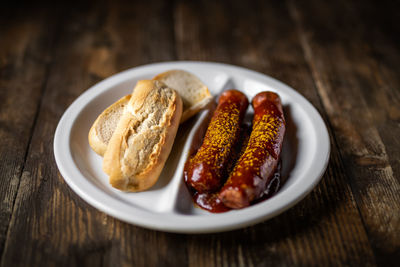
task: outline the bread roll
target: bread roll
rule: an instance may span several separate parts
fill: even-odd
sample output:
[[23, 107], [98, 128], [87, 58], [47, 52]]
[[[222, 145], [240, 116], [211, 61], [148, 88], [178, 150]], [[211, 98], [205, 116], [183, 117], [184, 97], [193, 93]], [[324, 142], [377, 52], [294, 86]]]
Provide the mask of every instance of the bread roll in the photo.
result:
[[[181, 123], [188, 119], [206, 106], [211, 101], [212, 97], [206, 85], [205, 85], [194, 75], [188, 72], [181, 70], [171, 70], [158, 75], [153, 79], [161, 81], [178, 92], [182, 99], [183, 105], [183, 113], [181, 119]], [[96, 120], [90, 130], [89, 135], [89, 144], [95, 152], [101, 156], [103, 156], [107, 148], [110, 139], [124, 111], [124, 109], [129, 100], [130, 96], [129, 95], [122, 98], [103, 111]]]
[[125, 108], [129, 101], [131, 95], [128, 95], [121, 98], [106, 109], [101, 114], [95, 121], [90, 129], [88, 138], [89, 144], [94, 151], [101, 156], [103, 156], [107, 148], [108, 144], [123, 113]]
[[171, 150], [181, 117], [182, 113], [182, 101], [178, 93], [161, 82], [154, 80], [143, 80], [138, 82], [134, 89], [131, 97], [110, 141], [107, 149], [104, 155], [103, 169], [109, 176], [109, 180], [111, 185], [116, 188], [125, 191], [134, 192], [146, 190], [156, 183]]
[[153, 80], [158, 80], [163, 82], [169, 87], [174, 89], [178, 92], [182, 99], [183, 103], [183, 112], [181, 120], [181, 123], [185, 121], [194, 115], [207, 105], [211, 101], [212, 97], [206, 85], [201, 82], [196, 76], [189, 72], [182, 70], [171, 70], [160, 74], [154, 77]]

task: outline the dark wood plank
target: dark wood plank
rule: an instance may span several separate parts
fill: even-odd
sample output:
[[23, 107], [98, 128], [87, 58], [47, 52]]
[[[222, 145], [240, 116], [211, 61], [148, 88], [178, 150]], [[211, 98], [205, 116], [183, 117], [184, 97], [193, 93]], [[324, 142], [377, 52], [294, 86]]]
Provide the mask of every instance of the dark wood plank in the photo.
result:
[[[359, 11], [364, 3], [359, 2], [355, 4], [344, 1], [338, 1], [323, 5], [317, 1], [313, 1], [306, 5], [299, 5], [292, 1], [289, 5], [294, 19], [300, 26], [302, 45], [311, 68], [320, 95], [334, 132], [348, 177], [372, 246], [379, 265], [389, 265], [398, 262], [400, 243], [399, 233], [400, 225], [400, 186], [390, 162], [396, 162], [400, 155], [394, 139], [398, 139], [400, 132], [398, 125], [399, 103], [398, 91], [393, 85], [399, 87], [398, 78], [386, 80], [389, 67], [381, 58], [374, 55], [374, 51], [380, 51], [368, 44], [369, 23], [363, 21]], [[392, 47], [391, 51], [398, 57], [398, 45], [397, 50]], [[389, 156], [383, 137], [391, 152]], [[390, 40], [386, 38], [384, 43], [391, 44]], [[396, 159], [389, 161], [390, 155]]]
[[[398, 255], [399, 223], [398, 165], [399, 77], [396, 72], [400, 63], [397, 42], [398, 25], [380, 30], [396, 13], [390, 11], [388, 20], [375, 13], [372, 4], [339, 2], [326, 4], [318, 1], [311, 1], [304, 5], [294, 1], [256, 1], [249, 3], [234, 0], [231, 4], [208, 1], [178, 1], [171, 3], [150, 0], [144, 3], [130, 2], [99, 1], [95, 3], [57, 4], [60, 13], [43, 5], [32, 6], [19, 16], [12, 14], [0, 18], [0, 29], [7, 32], [7, 42], [0, 42], [1, 57], [0, 66], [0, 98], [8, 101], [0, 101], [0, 137], [12, 143], [0, 148], [2, 180], [15, 177], [10, 184], [1, 183], [0, 194], [5, 193], [6, 205], [2, 205], [0, 222], [4, 235], [9, 227], [0, 266], [154, 266], [328, 266], [389, 265]], [[84, 90], [100, 80], [124, 69], [147, 63], [175, 59], [206, 60], [232, 63], [266, 73], [293, 86], [315, 105], [327, 123], [331, 135], [332, 155], [326, 174], [313, 192], [292, 209], [273, 219], [246, 229], [211, 235], [177, 235], [148, 230], [123, 223], [92, 208], [71, 191], [59, 174], [53, 158], [52, 141], [55, 128], [63, 112]], [[14, 103], [25, 108], [22, 114], [10, 114]], [[54, 29], [59, 30], [54, 49], [51, 45]], [[394, 7], [385, 1], [379, 12]], [[17, 122], [15, 127], [6, 127], [10, 122], [8, 116]], [[27, 99], [21, 100], [16, 96], [29, 93]], [[57, 29], [55, 17], [59, 19], [61, 27]], [[15, 93], [2, 88], [14, 88]], [[377, 24], [367, 21], [372, 17]], [[10, 226], [8, 222], [13, 210]]]
[[[367, 236], [349, 186], [341, 157], [337, 149], [337, 143], [332, 139], [332, 153], [329, 167], [320, 184], [308, 197], [295, 207], [274, 219], [250, 228], [229, 233], [209, 236], [191, 236], [188, 242], [189, 263], [195, 266], [220, 266], [226, 263], [242, 266], [287, 266], [300, 265], [304, 266], [315, 265], [325, 266], [334, 265], [375, 265], [375, 260]], [[325, 118], [325, 113], [302, 49], [294, 22], [289, 19], [290, 15], [284, 3], [259, 1], [251, 4], [236, 1], [228, 6], [218, 3], [201, 2], [189, 3], [182, 1], [177, 4], [176, 11], [177, 46], [179, 59], [188, 59], [217, 60], [228, 62], [257, 70], [282, 80], [297, 89], [317, 107]], [[189, 47], [189, 39], [193, 45]]]
[[54, 34], [54, 25], [45, 25], [47, 14], [41, 13], [28, 14], [14, 5], [0, 8], [0, 30], [1, 34], [0, 49], [0, 145], [0, 203], [0, 255], [2, 254], [15, 199], [23, 170], [27, 150], [40, 103], [40, 98], [47, 79], [47, 75], [50, 59], [49, 49], [52, 45]]
[[186, 262], [186, 253], [176, 254], [177, 251], [185, 251], [185, 240], [184, 236], [151, 231], [123, 223], [96, 210], [88, 205], [69, 189], [58, 172], [53, 155], [53, 135], [59, 119], [67, 107], [86, 89], [101, 79], [127, 68], [155, 61], [172, 60], [174, 53], [171, 13], [167, 4], [160, 1], [149, 1], [133, 4], [99, 1], [94, 5], [83, 3], [62, 6], [62, 23], [54, 52], [54, 58], [40, 108], [18, 193], [2, 260], [2, 266], [136, 266], [173, 265]]
[[[360, 32], [360, 37], [369, 45], [363, 51], [369, 55], [369, 75], [374, 81], [373, 86], [374, 90], [369, 93], [364, 93], [368, 105], [372, 107], [373, 111], [371, 115], [384, 144], [390, 165], [393, 171], [395, 177], [400, 183], [400, 141], [398, 137], [400, 133], [399, 120], [400, 122], [400, 78], [398, 70], [400, 67], [400, 51], [399, 47], [400, 39], [400, 16], [398, 16], [398, 12], [400, 5], [399, 1], [383, 1], [378, 4], [361, 2], [356, 5], [359, 9], [358, 15], [358, 19], [363, 21], [365, 26], [363, 31]], [[370, 81], [363, 81], [368, 83]]]

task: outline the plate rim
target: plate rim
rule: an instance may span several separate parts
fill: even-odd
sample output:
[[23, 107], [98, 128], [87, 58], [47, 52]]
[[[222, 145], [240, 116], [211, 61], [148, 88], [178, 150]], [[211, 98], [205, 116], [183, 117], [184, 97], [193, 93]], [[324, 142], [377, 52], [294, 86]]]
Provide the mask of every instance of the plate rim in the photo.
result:
[[[312, 191], [321, 179], [328, 165], [331, 147], [327, 128], [321, 116], [315, 107], [303, 96], [293, 88], [278, 80], [265, 74], [246, 68], [223, 63], [199, 61], [167, 61], [137, 66], [115, 74], [93, 85], [76, 98], [64, 112], [56, 128], [53, 145], [55, 160], [58, 168], [65, 181], [78, 196], [97, 209], [125, 222], [150, 229], [178, 233], [209, 233], [227, 231], [252, 225], [276, 216], [291, 208]], [[300, 101], [300, 105], [310, 117], [314, 126], [316, 136], [323, 141], [321, 151], [324, 152], [318, 166], [318, 172], [314, 174], [315, 178], [305, 185], [300, 185], [301, 193], [296, 194], [285, 201], [285, 205], [279, 204], [279, 194], [268, 200], [269, 204], [274, 204], [269, 213], [253, 214], [258, 211], [260, 206], [256, 205], [243, 209], [220, 214], [212, 214], [211, 216], [174, 214], [173, 216], [163, 213], [149, 211], [118, 201], [96, 186], [88, 179], [77, 180], [71, 177], [85, 177], [74, 164], [69, 146], [72, 127], [80, 113], [84, 110], [85, 105], [111, 87], [135, 76], [139, 76], [155, 68], [163, 68], [168, 69], [185, 68], [185, 65], [200, 66], [211, 66], [217, 69], [233, 70], [242, 72], [246, 76], [259, 81], [267, 81], [268, 86], [282, 90]], [[93, 190], [88, 194], [83, 188], [89, 187]], [[233, 213], [239, 219], [230, 221]], [[163, 217], [162, 224], [158, 222], [161, 213]], [[197, 223], [194, 225], [190, 224], [195, 217]], [[289, 191], [298, 191], [291, 186]], [[70, 128], [66, 135], [65, 128]], [[136, 212], [133, 217], [132, 219], [132, 210]], [[69, 157], [64, 156], [67, 150]], [[174, 220], [179, 218], [179, 224]], [[98, 199], [105, 199], [104, 203]], [[66, 127], [69, 123], [70, 127]]]

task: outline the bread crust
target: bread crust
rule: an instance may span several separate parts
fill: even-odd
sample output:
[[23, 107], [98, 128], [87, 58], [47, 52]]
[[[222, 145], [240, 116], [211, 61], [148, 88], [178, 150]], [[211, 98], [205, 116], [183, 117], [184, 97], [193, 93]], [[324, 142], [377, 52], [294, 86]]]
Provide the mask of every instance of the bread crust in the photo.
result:
[[[118, 123], [115, 121], [111, 122], [112, 118], [111, 119], [112, 113], [118, 112], [116, 113], [122, 113], [122, 109], [126, 106], [131, 96], [130, 94], [121, 98], [106, 109], [100, 114], [93, 124], [89, 131], [88, 137], [89, 145], [98, 155], [103, 156], [108, 146], [109, 140], [105, 140], [103, 136], [104, 134], [104, 129], [101, 127], [107, 123], [111, 123], [116, 124]], [[118, 121], [120, 117], [117, 116]], [[113, 135], [110, 133], [110, 137]]]
[[[158, 80], [162, 82], [171, 79], [176, 81], [181, 79], [182, 84], [192, 84], [196, 84], [196, 90], [194, 90], [194, 96], [188, 95], [185, 87], [175, 88], [172, 85], [172, 89], [176, 89], [179, 95], [185, 95], [185, 101], [182, 101], [182, 107], [183, 109], [180, 123], [182, 123], [194, 115], [202, 109], [203, 109], [211, 102], [212, 97], [206, 85], [205, 85], [194, 75], [183, 70], [171, 70], [162, 73], [154, 77], [153, 80]], [[115, 128], [123, 114], [122, 110], [129, 100], [132, 95], [127, 95], [110, 106], [100, 114], [89, 131], [89, 144], [94, 151], [101, 156], [104, 156], [104, 154], [107, 149], [109, 141]], [[109, 129], [108, 125], [113, 125], [114, 127]], [[118, 116], [113, 116], [113, 114], [121, 114]], [[107, 134], [107, 138], [103, 137]], [[104, 130], [105, 127], [108, 130]]]
[[[168, 87], [159, 81], [144, 80], [138, 82], [132, 94], [126, 110], [122, 116], [110, 141], [103, 160], [103, 169], [109, 176], [109, 180], [111, 185], [116, 188], [124, 191], [135, 192], [146, 190], [156, 183], [171, 150], [179, 126], [179, 122], [182, 114], [182, 101], [178, 93], [174, 90]], [[136, 140], [155, 140], [152, 134], [153, 130], [145, 127], [141, 117], [145, 109], [151, 106], [156, 109], [161, 109], [160, 101], [165, 101], [154, 96], [153, 90], [169, 90], [171, 94], [168, 101], [167, 108], [163, 110], [156, 110], [162, 113], [162, 117], [156, 126], [161, 128], [161, 134], [157, 135], [158, 141], [151, 147], [146, 149], [151, 151], [150, 155], [144, 160], [136, 156], [140, 154], [137, 150], [144, 146], [142, 143], [138, 144], [132, 144], [130, 138], [138, 138]]]
[[[181, 97], [183, 102], [183, 111], [180, 123], [182, 123], [197, 113], [207, 105], [212, 100], [212, 96], [208, 89], [206, 85], [201, 82], [198, 77], [189, 72], [182, 70], [176, 69], [178, 70], [170, 70], [159, 74], [154, 77], [153, 80], [158, 80], [164, 82], [168, 86], [172, 88], [177, 90]], [[196, 89], [196, 94], [200, 94], [197, 97], [193, 96], [187, 96], [186, 91], [185, 93], [186, 88], [180, 87], [180, 88], [172, 86], [167, 79], [173, 79], [179, 80], [177, 77], [181, 77], [180, 81], [184, 81], [186, 83], [190, 80], [191, 83], [195, 83], [198, 85]], [[193, 100], [196, 98], [200, 98], [195, 101]], [[183, 76], [187, 76], [184, 79]]]

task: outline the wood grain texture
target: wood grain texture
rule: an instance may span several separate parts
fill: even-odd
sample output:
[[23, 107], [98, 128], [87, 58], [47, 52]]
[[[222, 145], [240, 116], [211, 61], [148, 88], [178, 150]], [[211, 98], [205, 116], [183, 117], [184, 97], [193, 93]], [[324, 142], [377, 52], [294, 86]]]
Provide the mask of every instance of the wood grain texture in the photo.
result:
[[[61, 177], [54, 162], [52, 145], [55, 128], [64, 110], [85, 90], [99, 80], [130, 67], [153, 61], [170, 60], [174, 50], [168, 32], [172, 27], [168, 26], [170, 22], [165, 4], [156, 1], [153, 5], [144, 4], [128, 7], [123, 3], [116, 5], [106, 2], [98, 2], [96, 6], [83, 3], [72, 7], [65, 5], [59, 15], [63, 21], [59, 30], [59, 37], [56, 44], [52, 66], [42, 98], [42, 102], [24, 168], [5, 247], [2, 257], [2, 266], [42, 266], [131, 266], [162, 265], [176, 259], [168, 256], [171, 252], [166, 241], [167, 234], [146, 230], [123, 223], [111, 218], [89, 206], [70, 190]], [[152, 34], [159, 36], [157, 46], [149, 46], [154, 40], [147, 30], [147, 24], [155, 24]], [[160, 14], [160, 22], [150, 21], [146, 14]], [[177, 241], [174, 250], [185, 243]], [[152, 248], [158, 248], [156, 257]]]
[[1, 143], [0, 150], [0, 177], [1, 181], [0, 186], [0, 252], [3, 251], [10, 219], [13, 211], [14, 203], [24, 166], [26, 155], [40, 103], [40, 98], [47, 79], [47, 75], [50, 58], [49, 50], [52, 46], [52, 41], [54, 37], [54, 30], [52, 26], [46, 26], [47, 15], [40, 13], [27, 15], [15, 6], [0, 10], [0, 31], [2, 37], [0, 43], [0, 136]]
[[[398, 8], [395, 1], [383, 1], [381, 5], [376, 6], [371, 3], [364, 3], [360, 8], [358, 19], [365, 21], [365, 26], [368, 30], [363, 30], [361, 37], [369, 44], [365, 52], [369, 55], [371, 77], [374, 80], [373, 87], [375, 89], [373, 94], [364, 94], [367, 100], [367, 104], [373, 106], [373, 120], [385, 146], [385, 149], [388, 156], [388, 160], [393, 171], [395, 177], [400, 183], [400, 156], [399, 152], [400, 142], [397, 137], [400, 135], [400, 129], [399, 125], [400, 119], [400, 91], [399, 87], [400, 81], [400, 77], [397, 72], [400, 67], [399, 39], [400, 31], [400, 17], [395, 14]], [[382, 90], [382, 93], [377, 93]]]
[[[386, 116], [390, 111], [396, 114], [399, 106], [398, 98], [389, 96], [383, 87], [387, 86], [379, 70], [379, 63], [371, 54], [372, 49], [365, 40], [367, 33], [365, 28], [360, 28], [357, 22], [361, 19], [357, 8], [346, 2], [336, 1], [333, 7], [325, 6], [324, 10], [316, 3], [312, 3], [308, 6], [296, 6], [293, 1], [290, 6], [294, 20], [298, 22], [303, 48], [317, 84], [324, 84], [318, 88], [330, 122], [335, 130], [335, 134], [352, 189], [370, 240], [374, 240], [373, 245], [374, 251], [383, 265], [394, 263], [399, 256], [400, 238], [400, 185], [390, 164], [386, 148], [378, 130], [377, 124], [384, 133], [389, 129], [394, 136], [399, 136], [400, 128], [389, 126], [397, 120]], [[318, 10], [318, 15], [309, 16]], [[399, 152], [393, 154], [398, 159]], [[391, 128], [386, 129], [387, 125]]]
[[[400, 258], [400, 192], [399, 188], [400, 154], [398, 137], [400, 133], [400, 77], [399, 28], [398, 5], [388, 0], [377, 4], [372, 1], [260, 1], [160, 1], [102, 1], [88, 2], [19, 4], [0, 10], [0, 148], [1, 197], [0, 238], [1, 266], [345, 266], [393, 266]], [[93, 84], [122, 70], [144, 64], [172, 60], [198, 60], [224, 62], [250, 68], [281, 80], [296, 89], [316, 107], [327, 124], [332, 144], [329, 166], [320, 183], [304, 200], [286, 212], [268, 221], [243, 229], [218, 234], [194, 235], [173, 234], [149, 230], [124, 223], [94, 209], [70, 190], [59, 173], [53, 157], [53, 135], [58, 122], [64, 111], [79, 95]], [[290, 119], [290, 108], [286, 107], [289, 128], [295, 126]], [[24, 108], [15, 113], [15, 106]]]
[[[189, 262], [196, 266], [219, 266], [219, 262], [234, 262], [244, 266], [281, 265], [311, 265], [315, 262], [319, 265], [334, 265], [338, 264], [359, 265], [366, 261], [373, 265], [375, 260], [364, 228], [344, 173], [344, 167], [334, 143], [329, 168], [320, 185], [303, 201], [288, 212], [272, 220], [243, 231], [238, 231], [225, 235], [217, 235], [212, 241], [205, 237], [191, 237], [189, 244]], [[280, 18], [290, 16], [284, 4], [271, 4], [265, 7], [261, 1], [250, 5], [244, 5], [240, 2], [235, 2], [229, 7], [230, 21], [216, 23], [230, 29], [231, 36], [221, 36], [213, 32], [215, 27], [209, 27], [206, 36], [191, 36], [190, 38], [201, 45], [203, 57], [208, 55], [205, 60], [211, 60], [216, 57], [213, 47], [217, 44], [227, 49], [224, 51], [225, 59], [236, 64], [257, 70], [282, 80], [297, 89], [317, 107], [322, 107], [301, 47], [298, 43], [298, 34], [292, 30], [295, 25], [289, 20], [281, 20]], [[192, 29], [193, 25], [207, 25], [207, 21], [227, 15], [222, 5], [215, 7], [215, 3], [211, 4], [207, 2], [200, 5], [192, 5], [182, 2], [178, 7], [177, 12], [185, 12], [187, 21], [176, 21], [182, 24], [174, 27], [183, 28], [182, 32], [207, 32], [203, 28]], [[178, 36], [176, 40], [178, 46], [186, 41]], [[190, 54], [200, 54], [190, 46]], [[210, 10], [217, 10], [220, 14], [210, 14]], [[182, 18], [185, 14], [177, 14], [176, 17]], [[291, 233], [299, 233], [295, 238]], [[222, 253], [224, 260], [218, 258]], [[216, 32], [222, 26], [216, 26]], [[250, 246], [257, 243], [257, 247]], [[290, 236], [286, 239], [281, 236]], [[259, 36], [263, 36], [262, 42]]]

